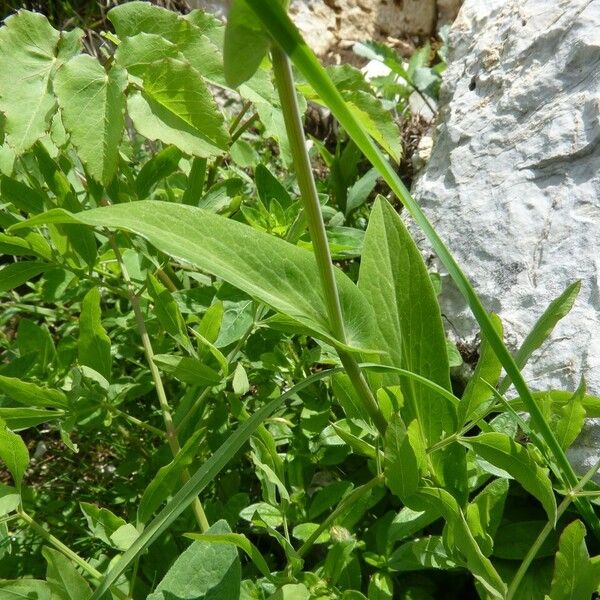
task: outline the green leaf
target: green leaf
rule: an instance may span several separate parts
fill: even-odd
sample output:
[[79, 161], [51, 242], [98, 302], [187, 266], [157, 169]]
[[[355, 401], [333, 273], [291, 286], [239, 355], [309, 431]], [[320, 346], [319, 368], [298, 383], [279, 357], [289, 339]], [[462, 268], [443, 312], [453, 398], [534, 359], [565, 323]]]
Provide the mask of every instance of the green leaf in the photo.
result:
[[334, 369], [313, 375], [294, 386], [284, 394], [265, 405], [254, 413], [235, 430], [209, 459], [193, 474], [188, 482], [184, 484], [162, 511], [146, 526], [143, 532], [117, 562], [106, 573], [93, 595], [91, 600], [99, 600], [102, 596], [127, 568], [131, 562], [161, 534], [166, 530], [169, 526], [216, 476], [224, 468], [262, 423], [269, 417], [286, 401], [297, 394], [303, 389], [326, 377], [330, 376], [337, 371]]
[[[380, 197], [374, 203], [366, 234], [359, 275], [358, 287], [369, 299], [377, 320], [377, 349], [388, 353], [381, 360], [386, 364], [405, 369], [424, 377], [450, 391], [449, 370], [445, 336], [439, 307], [432, 283], [420, 253], [399, 216], [390, 204]], [[412, 380], [400, 378], [405, 404], [401, 413], [406, 423], [417, 419], [423, 440], [429, 447], [456, 430], [456, 415], [453, 405], [445, 398]], [[443, 471], [447, 469], [448, 484], [460, 488], [466, 479], [466, 465], [463, 453], [454, 448], [450, 451], [431, 454], [432, 462], [440, 477], [444, 478]]]
[[0, 55], [3, 59], [0, 63], [0, 110], [6, 117], [4, 128], [8, 144], [20, 155], [30, 147], [49, 130], [51, 117], [57, 105], [51, 91], [51, 75], [57, 64], [57, 45], [61, 36], [43, 15], [27, 11], [20, 11], [16, 14], [8, 17], [0, 29]]
[[65, 129], [70, 133], [71, 141], [78, 151], [80, 157], [90, 175], [96, 180], [106, 186], [112, 181], [117, 167], [119, 147], [124, 129], [125, 96], [124, 92], [127, 85], [127, 73], [117, 65], [113, 65], [107, 72], [94, 57], [82, 54], [73, 58], [58, 69], [54, 81], [54, 89], [58, 100]]
[[55, 600], [51, 586], [45, 581], [30, 579], [21, 579], [10, 581], [0, 581], [0, 597], [4, 600], [21, 600], [25, 599], [38, 600]]
[[28, 319], [22, 319], [19, 323], [17, 334], [17, 340], [20, 356], [35, 355], [42, 372], [45, 373], [50, 365], [56, 360], [56, 352], [53, 340], [48, 330], [45, 326], [40, 326]]
[[377, 181], [380, 177], [376, 169], [372, 168], [364, 175], [354, 183], [348, 191], [345, 213], [347, 215], [364, 204], [375, 187]]
[[509, 487], [509, 482], [505, 479], [496, 479], [486, 486], [467, 507], [466, 514], [466, 518], [469, 528], [482, 551], [484, 555], [488, 556], [492, 553], [493, 545], [493, 539], [500, 524], [503, 515], [505, 503]]
[[159, 506], [171, 495], [179, 482], [182, 472], [192, 464], [194, 458], [198, 451], [198, 445], [200, 437], [206, 433], [203, 429], [199, 429], [188, 439], [180, 451], [171, 462], [159, 469], [144, 491], [140, 500], [137, 513], [138, 521], [142, 523], [146, 523]]
[[80, 507], [85, 516], [90, 530], [94, 536], [112, 547], [122, 551], [127, 550], [138, 536], [138, 532], [135, 527], [105, 508], [100, 508], [93, 504], [85, 502], [80, 502]]
[[[575, 302], [579, 293], [581, 286], [581, 281], [576, 281], [565, 289], [565, 291], [557, 298], [551, 302], [542, 315], [535, 324], [516, 354], [514, 359], [517, 366], [521, 369], [524, 367], [532, 354], [537, 349], [548, 339], [557, 323], [569, 313]], [[499, 391], [502, 395], [507, 391], [511, 384], [510, 378], [506, 376], [499, 387]]]
[[15, 488], [4, 484], [0, 484], [0, 517], [3, 517], [15, 511], [19, 508], [21, 501], [21, 497]]
[[52, 251], [48, 243], [43, 236], [34, 232], [30, 232], [25, 235], [19, 237], [0, 233], [0, 253], [16, 256], [36, 256], [50, 261], [52, 258]]
[[174, 145], [182, 151], [194, 156], [205, 157], [221, 154], [227, 148], [228, 135], [223, 125], [224, 120], [215, 103], [212, 95], [201, 77], [188, 63], [166, 58], [150, 65], [144, 70], [142, 90], [132, 93], [128, 99], [128, 110], [138, 132], [150, 139]]
[[582, 522], [577, 520], [567, 526], [561, 535], [559, 543], [559, 549], [556, 555], [554, 572], [550, 594], [551, 600], [577, 600], [591, 598], [598, 586], [598, 581], [594, 576], [594, 572], [585, 543], [586, 530]]
[[525, 489], [542, 503], [550, 521], [554, 523], [556, 519], [556, 502], [551, 483], [546, 470], [540, 467], [526, 447], [519, 444], [504, 433], [494, 432], [467, 438], [461, 438], [461, 443], [472, 448], [475, 454], [497, 467], [506, 471], [520, 483]]
[[[241, 569], [237, 551], [235, 547], [229, 544], [216, 544], [205, 541], [195, 541], [180, 555], [152, 594], [148, 595], [148, 600], [169, 600], [175, 598], [193, 598], [197, 600], [229, 600], [240, 597]], [[207, 534], [223, 535], [232, 533], [225, 520], [220, 520], [207, 530]]]
[[417, 457], [412, 447], [406, 427], [398, 413], [392, 415], [385, 434], [384, 472], [387, 485], [392, 492], [405, 503], [407, 498], [413, 495], [417, 490], [420, 478], [420, 471]]
[[15, 408], [7, 407], [0, 407], [0, 419], [4, 420], [9, 428], [14, 431], [18, 431], [32, 427], [64, 417], [65, 413], [62, 411], [20, 407]]
[[252, 10], [247, 4], [245, 0], [233, 0], [229, 9], [224, 41], [224, 64], [226, 81], [231, 87], [236, 88], [251, 78], [258, 69], [270, 46], [270, 38]]
[[209, 386], [217, 384], [221, 381], [220, 375], [216, 372], [196, 359], [191, 357], [184, 357], [163, 354], [154, 356], [154, 363], [165, 372], [172, 375], [177, 379], [187, 384], [202, 386]]
[[61, 552], [44, 546], [42, 553], [48, 564], [47, 573], [47, 580], [54, 592], [60, 600], [87, 600], [91, 595], [92, 591], [84, 578], [75, 568], [69, 559], [64, 556]]
[[563, 449], [568, 449], [579, 435], [585, 423], [586, 411], [583, 406], [586, 390], [585, 380], [582, 378], [581, 382], [578, 388], [567, 403], [562, 406], [559, 413], [559, 419], [555, 426], [555, 433], [558, 441]]
[[250, 390], [250, 386], [246, 372], [241, 362], [238, 362], [235, 368], [232, 381], [232, 387], [235, 394], [241, 396], [245, 394]]
[[[194, 207], [154, 201], [140, 201], [134, 203], [118, 204], [71, 215], [61, 210], [50, 211], [13, 228], [55, 222], [84, 223], [92, 226], [119, 228], [139, 234], [164, 253], [183, 261], [223, 279], [250, 295], [308, 327], [318, 335], [336, 344], [329, 326], [326, 307], [319, 286], [313, 285], [318, 279], [317, 265], [312, 254], [275, 237], [255, 230], [248, 226]], [[369, 348], [373, 329], [372, 312], [364, 296], [341, 270], [336, 269], [336, 278], [339, 290], [349, 346], [356, 348]]]
[[429, 536], [409, 541], [395, 549], [391, 554], [387, 560], [387, 566], [390, 570], [398, 572], [404, 572], [417, 571], [429, 569], [451, 570], [457, 567], [456, 562], [451, 559], [443, 544], [441, 536]]
[[394, 582], [389, 574], [377, 572], [371, 576], [368, 589], [368, 600], [393, 600], [394, 594]]
[[179, 162], [183, 155], [179, 149], [173, 146], [167, 146], [149, 159], [142, 167], [136, 179], [136, 192], [139, 199], [144, 199], [149, 196], [152, 188], [155, 184], [173, 173], [178, 169]]
[[0, 292], [4, 292], [16, 288], [20, 286], [34, 277], [40, 274], [55, 268], [53, 265], [34, 261], [22, 261], [9, 264], [0, 270]]
[[[464, 425], [480, 406], [489, 400], [493, 395], [486, 383], [490, 385], [495, 386], [499, 379], [502, 368], [501, 364], [485, 336], [482, 336], [480, 355], [475, 371], [466, 388], [461, 399], [458, 410], [458, 420], [459, 426], [461, 429]], [[495, 315], [491, 313], [490, 318], [494, 325], [499, 336], [502, 337], [503, 331], [501, 320]]]
[[154, 312], [164, 330], [170, 335], [175, 338], [186, 337], [186, 329], [185, 322], [177, 304], [168, 289], [162, 285], [155, 276], [149, 273], [147, 280], [147, 290], [154, 303]]
[[0, 423], [0, 457], [11, 474], [18, 492], [20, 493], [23, 479], [29, 460], [29, 454], [26, 446], [21, 437], [8, 429], [5, 423]]
[[111, 344], [110, 339], [102, 325], [101, 319], [100, 294], [99, 288], [93, 287], [85, 296], [82, 302], [79, 323], [78, 356], [80, 364], [90, 367], [102, 375], [107, 381], [111, 380], [112, 367]]
[[4, 200], [10, 202], [17, 208], [26, 212], [34, 214], [43, 212], [46, 197], [41, 191], [32, 188], [19, 180], [3, 175], [0, 179], [2, 196]]
[[232, 545], [244, 551], [264, 577], [271, 579], [271, 571], [264, 557], [255, 545], [243, 534], [229, 533], [214, 534], [206, 533], [202, 534], [192, 533], [188, 533], [184, 536], [194, 540], [203, 541], [211, 543]]
[[24, 405], [44, 408], [49, 407], [66, 408], [68, 404], [66, 396], [59, 390], [45, 388], [32, 383], [24, 382], [17, 378], [2, 376], [0, 374], [0, 392], [6, 395], [14, 401]]

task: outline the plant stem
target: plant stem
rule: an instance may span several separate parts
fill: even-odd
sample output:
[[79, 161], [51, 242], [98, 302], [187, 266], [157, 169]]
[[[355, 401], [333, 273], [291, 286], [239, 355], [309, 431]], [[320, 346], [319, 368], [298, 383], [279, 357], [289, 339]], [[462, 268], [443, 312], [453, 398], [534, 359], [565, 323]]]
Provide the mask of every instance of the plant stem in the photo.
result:
[[[518, 569], [511, 582], [508, 589], [506, 600], [512, 600], [515, 596], [522, 581], [527, 571], [547, 537], [555, 527], [554, 523], [548, 522], [544, 527], [532, 545]], [[578, 494], [589, 480], [593, 477], [600, 467], [600, 459], [578, 482], [567, 494], [557, 509], [557, 522], [564, 513], [568, 507], [576, 498]]]
[[301, 557], [305, 556], [317, 539], [335, 520], [342, 513], [349, 507], [353, 505], [364, 495], [377, 485], [383, 482], [384, 478], [382, 473], [365, 484], [359, 487], [342, 499], [338, 505], [334, 510], [319, 526], [299, 549], [296, 553]]
[[[166, 435], [173, 457], [177, 456], [181, 449], [160, 373], [154, 361], [154, 354], [139, 301], [139, 297], [134, 291], [132, 282], [118, 246], [112, 233], [108, 232], [108, 236], [127, 287], [136, 322], [137, 328], [141, 338], [148, 366], [152, 376], [166, 429]], [[200, 500], [196, 497], [192, 503], [192, 508], [201, 531], [204, 532], [210, 527]], [[190, 478], [189, 472], [186, 468], [182, 473], [182, 479], [185, 484]]]
[[[290, 63], [286, 54], [278, 47], [272, 47], [272, 59], [276, 85], [281, 103], [287, 134], [309, 231], [312, 242], [326, 304], [329, 321], [334, 337], [343, 344], [347, 343], [342, 311], [335, 276], [335, 271], [330, 252], [319, 200], [305, 140]], [[383, 436], [387, 424], [367, 383], [354, 356], [348, 352], [338, 349], [338, 353], [350, 379], [378, 430]]]

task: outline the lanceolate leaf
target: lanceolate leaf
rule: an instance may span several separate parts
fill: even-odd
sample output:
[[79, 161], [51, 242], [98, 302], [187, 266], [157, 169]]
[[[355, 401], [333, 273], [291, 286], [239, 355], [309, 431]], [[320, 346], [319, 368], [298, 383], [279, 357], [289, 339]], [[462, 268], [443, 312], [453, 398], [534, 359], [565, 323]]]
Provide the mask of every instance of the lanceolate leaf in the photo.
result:
[[0, 375], [0, 393], [4, 394], [16, 402], [29, 406], [45, 408], [46, 407], [66, 408], [67, 404], [67, 399], [63, 392], [57, 390], [45, 388], [32, 383], [21, 381], [19, 378], [3, 376]]
[[33, 261], [21, 261], [16, 263], [10, 264], [4, 267], [0, 271], [0, 292], [10, 290], [18, 287], [32, 278], [55, 267], [51, 264]]
[[526, 448], [512, 439], [506, 434], [498, 432], [491, 432], [468, 438], [461, 438], [464, 444], [471, 447], [477, 455], [497, 467], [506, 471], [520, 483], [524, 488], [541, 502], [551, 522], [554, 523], [556, 519], [556, 502], [551, 483], [546, 471], [539, 466]]
[[559, 419], [556, 425], [556, 436], [562, 448], [565, 449], [569, 448], [581, 432], [585, 421], [586, 411], [582, 402], [585, 397], [586, 387], [583, 377], [580, 385], [569, 401], [560, 409], [559, 415]]
[[[142, 201], [133, 203], [115, 205], [74, 214], [59, 210], [50, 211], [17, 227], [27, 227], [51, 222], [80, 223], [98, 227], [109, 227], [127, 230], [142, 236], [164, 253], [184, 261], [221, 278], [295, 320], [331, 342], [336, 342], [329, 327], [326, 309], [319, 286], [313, 285], [318, 279], [317, 265], [312, 254], [286, 242], [242, 224], [194, 207], [154, 201]], [[373, 329], [372, 311], [362, 293], [341, 271], [337, 270], [336, 276], [339, 289], [349, 345], [358, 348], [369, 348]]]
[[125, 70], [114, 64], [107, 72], [94, 57], [82, 54], [62, 65], [55, 76], [54, 87], [61, 110], [63, 123], [79, 153], [81, 159], [91, 176], [105, 186], [109, 184], [114, 176], [118, 160], [118, 148], [123, 135], [124, 125], [125, 99], [124, 91], [127, 84], [127, 76]]
[[110, 339], [103, 327], [101, 321], [100, 292], [98, 288], [94, 286], [83, 299], [79, 324], [80, 328], [78, 343], [79, 362], [83, 365], [90, 367], [102, 375], [107, 381], [111, 381], [111, 369], [112, 363]]
[[405, 503], [407, 498], [416, 493], [420, 478], [418, 459], [412, 447], [406, 427], [399, 414], [394, 414], [390, 420], [385, 435], [385, 480], [389, 489]]
[[9, 430], [4, 422], [0, 422], [0, 458], [4, 463], [11, 474], [18, 492], [20, 493], [22, 482], [29, 460], [28, 450], [20, 436]]
[[49, 129], [51, 116], [55, 110], [56, 104], [51, 87], [51, 76], [57, 65], [57, 45], [60, 39], [60, 33], [54, 29], [43, 15], [27, 11], [21, 11], [14, 15], [8, 17], [0, 31], [0, 107], [6, 118], [5, 129], [8, 144], [13, 147], [18, 155], [29, 149]]
[[166, 58], [147, 67], [143, 74], [143, 89], [129, 96], [128, 109], [135, 126], [139, 133], [153, 140], [158, 139], [168, 144], [172, 144], [188, 154], [203, 157], [219, 154], [227, 148], [228, 136], [223, 125], [223, 117], [218, 110], [211, 94], [201, 77], [188, 63]]

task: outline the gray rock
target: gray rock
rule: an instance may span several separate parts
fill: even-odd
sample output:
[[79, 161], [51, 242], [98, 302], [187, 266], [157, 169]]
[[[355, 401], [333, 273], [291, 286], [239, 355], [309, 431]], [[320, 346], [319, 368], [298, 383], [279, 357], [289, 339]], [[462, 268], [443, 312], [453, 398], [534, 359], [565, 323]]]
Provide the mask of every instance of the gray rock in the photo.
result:
[[[582, 279], [582, 289], [572, 312], [557, 326], [550, 340], [533, 356], [524, 374], [534, 389], [558, 388], [575, 390], [581, 375], [585, 376], [590, 394], [600, 395], [600, 39], [600, 0], [466, 0], [451, 31], [449, 67], [445, 74], [438, 125], [430, 161], [413, 187], [416, 197], [475, 286], [487, 309], [501, 315], [510, 347], [517, 348], [544, 310], [573, 280]], [[473, 341], [478, 329], [464, 301], [446, 275], [441, 305], [450, 329], [462, 340]], [[579, 471], [597, 460], [600, 420], [590, 420], [571, 456]], [[589, 448], [589, 440], [594, 440], [595, 452]]]
[[[600, 394], [600, 120], [600, 0], [466, 0], [451, 33], [450, 63], [444, 79], [441, 116], [430, 161], [414, 186], [414, 192], [441, 235], [473, 281], [487, 308], [500, 314], [506, 326], [508, 342], [517, 347], [547, 305], [577, 278], [583, 280], [580, 296], [570, 315], [559, 324], [550, 342], [532, 358], [526, 375], [534, 388], [576, 388], [581, 373], [585, 375], [590, 393]], [[470, 312], [451, 284], [446, 283], [442, 303], [452, 328], [460, 338], [470, 339], [478, 331]]]

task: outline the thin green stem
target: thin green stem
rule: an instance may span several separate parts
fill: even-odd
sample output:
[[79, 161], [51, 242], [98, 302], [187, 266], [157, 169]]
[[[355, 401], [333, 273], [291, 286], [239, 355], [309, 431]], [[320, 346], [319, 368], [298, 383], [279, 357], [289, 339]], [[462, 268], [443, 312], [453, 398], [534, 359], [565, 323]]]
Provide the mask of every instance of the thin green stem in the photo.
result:
[[296, 553], [301, 557], [305, 556], [310, 549], [322, 533], [342, 514], [350, 507], [354, 505], [358, 500], [376, 486], [384, 481], [384, 476], [380, 474], [362, 486], [359, 487], [342, 499], [336, 508], [332, 512], [309, 537]]
[[[166, 435], [173, 457], [176, 457], [181, 450], [166, 394], [160, 373], [154, 361], [154, 353], [141, 308], [139, 297], [134, 291], [131, 279], [117, 243], [112, 233], [108, 232], [107, 234], [129, 293], [129, 297], [133, 310], [138, 332], [141, 338], [148, 366], [154, 383], [166, 430]], [[203, 533], [210, 527], [200, 500], [196, 497], [192, 503], [192, 508], [200, 529]], [[181, 474], [182, 482], [187, 483], [190, 478], [189, 472], [186, 468]]]
[[[294, 164], [304, 210], [318, 268], [330, 325], [334, 337], [343, 344], [347, 343], [346, 334], [340, 300], [335, 277], [335, 271], [331, 256], [315, 182], [307, 150], [290, 62], [286, 54], [278, 47], [273, 47], [272, 58], [275, 80], [283, 112], [287, 135]], [[353, 355], [347, 352], [338, 350], [341, 362], [373, 421], [382, 435], [385, 431], [387, 423], [379, 408], [371, 390]]]
[[[506, 598], [506, 600], [513, 600], [524, 577], [529, 567], [537, 555], [541, 547], [550, 533], [554, 530], [554, 523], [548, 522], [544, 527], [530, 548], [514, 576], [509, 586]], [[600, 467], [600, 459], [578, 482], [565, 497], [557, 509], [557, 522], [564, 513], [572, 502], [577, 498], [578, 494], [586, 484], [594, 475]]]

